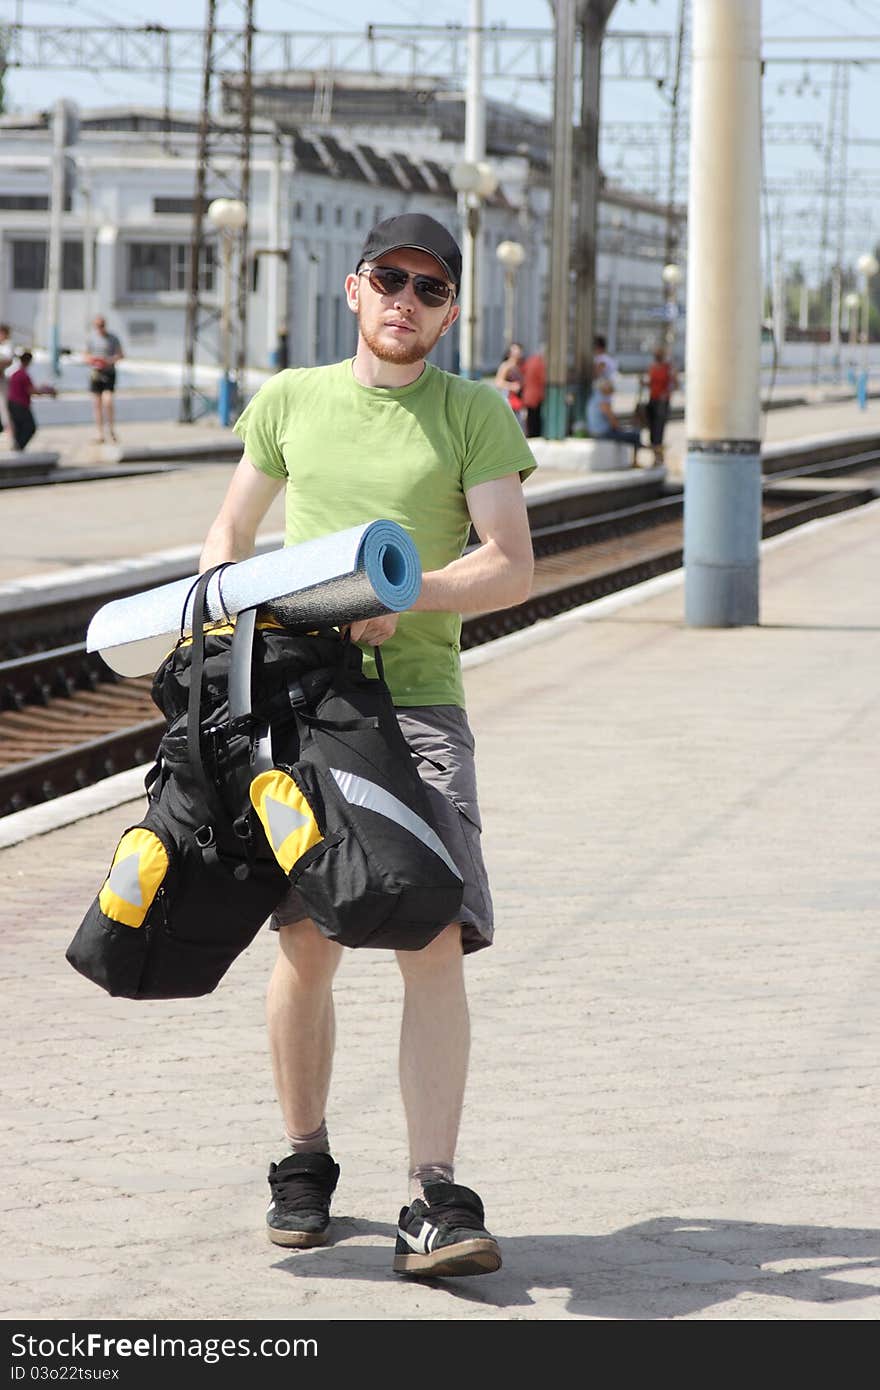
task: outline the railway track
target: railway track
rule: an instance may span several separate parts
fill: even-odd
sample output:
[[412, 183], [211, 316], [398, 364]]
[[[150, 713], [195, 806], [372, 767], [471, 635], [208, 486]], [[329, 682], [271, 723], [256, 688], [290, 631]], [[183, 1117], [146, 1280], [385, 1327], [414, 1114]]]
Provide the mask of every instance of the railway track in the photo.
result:
[[[0, 626], [0, 638], [14, 655], [0, 663], [0, 816], [43, 802], [152, 759], [165, 725], [150, 698], [150, 679], [120, 680], [96, 654], [85, 653], [84, 628], [99, 603], [146, 586], [131, 583], [96, 598], [74, 598], [71, 603], [14, 615], [14, 620]], [[514, 608], [467, 618], [463, 624], [462, 648], [471, 648], [681, 566], [683, 496], [679, 493], [597, 516], [573, 518], [549, 525], [532, 525], [536, 564], [533, 590], [528, 600]], [[762, 525], [765, 538], [812, 520], [871, 501], [878, 494], [869, 477], [844, 490], [815, 492], [806, 481], [802, 489], [765, 492]], [[62, 644], [22, 653], [27, 630], [33, 632], [35, 645], [50, 644], [61, 634]]]

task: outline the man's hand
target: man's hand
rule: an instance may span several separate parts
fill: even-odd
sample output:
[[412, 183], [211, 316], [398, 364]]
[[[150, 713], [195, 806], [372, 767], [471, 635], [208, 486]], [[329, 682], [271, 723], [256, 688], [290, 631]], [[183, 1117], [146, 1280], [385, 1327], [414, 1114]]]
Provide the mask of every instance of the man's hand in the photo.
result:
[[373, 646], [379, 646], [393, 636], [397, 625], [399, 614], [395, 612], [356, 622], [348, 625], [347, 630], [352, 641]]

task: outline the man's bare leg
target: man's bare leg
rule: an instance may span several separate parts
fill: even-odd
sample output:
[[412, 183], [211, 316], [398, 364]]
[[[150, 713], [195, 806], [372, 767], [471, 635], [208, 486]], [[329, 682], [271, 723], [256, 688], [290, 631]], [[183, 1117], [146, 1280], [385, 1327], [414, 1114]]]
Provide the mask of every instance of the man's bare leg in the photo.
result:
[[102, 393], [102, 397], [106, 428], [109, 438], [114, 441], [116, 440], [114, 425], [114, 399], [113, 392], [107, 391]]
[[482, 1201], [474, 1191], [454, 1183], [453, 1165], [468, 1066], [470, 1029], [464, 981], [460, 926], [453, 924], [422, 951], [397, 953], [406, 989], [401, 1033], [400, 1080], [409, 1133], [411, 1190], [410, 1203], [400, 1214], [393, 1266], [397, 1273], [430, 1277], [489, 1274], [502, 1265], [498, 1243], [486, 1227]]
[[96, 442], [103, 442], [104, 438], [104, 432], [101, 399], [101, 393], [93, 392], [92, 395], [93, 409], [96, 432]]
[[469, 1059], [470, 1027], [464, 980], [460, 925], [450, 925], [423, 950], [396, 953], [406, 989], [400, 1039], [400, 1085], [409, 1134], [410, 1170], [437, 1163], [452, 1168], [460, 1121]]
[[309, 919], [281, 927], [279, 934], [279, 953], [267, 993], [267, 1018], [275, 1084], [292, 1153], [269, 1169], [272, 1200], [266, 1217], [268, 1237], [273, 1243], [298, 1249], [326, 1243], [331, 1201], [340, 1171], [330, 1155], [324, 1118], [330, 1083], [335, 1037], [332, 982], [343, 948], [323, 937]]
[[309, 918], [280, 928], [279, 953], [267, 993], [267, 1019], [275, 1085], [288, 1135], [300, 1135], [312, 1132], [323, 1122], [331, 1077], [335, 1032], [332, 984], [343, 948], [322, 936]]

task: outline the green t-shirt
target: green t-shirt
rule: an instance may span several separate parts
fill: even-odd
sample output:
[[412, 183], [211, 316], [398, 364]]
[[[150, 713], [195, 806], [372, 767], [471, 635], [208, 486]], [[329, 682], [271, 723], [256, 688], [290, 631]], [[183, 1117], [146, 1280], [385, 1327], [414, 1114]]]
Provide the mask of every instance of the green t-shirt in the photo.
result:
[[[267, 380], [235, 424], [251, 463], [269, 476], [286, 480], [286, 546], [378, 519], [396, 521], [413, 537], [424, 572], [440, 569], [463, 554], [471, 525], [464, 494], [473, 486], [516, 472], [524, 479], [536, 465], [512, 410], [494, 387], [454, 376], [428, 364], [418, 380], [403, 388], [366, 388], [356, 382], [351, 359], [325, 367], [285, 370]], [[382, 647], [386, 678], [396, 705], [465, 704], [459, 659], [461, 615], [443, 612], [403, 612], [394, 635]]]

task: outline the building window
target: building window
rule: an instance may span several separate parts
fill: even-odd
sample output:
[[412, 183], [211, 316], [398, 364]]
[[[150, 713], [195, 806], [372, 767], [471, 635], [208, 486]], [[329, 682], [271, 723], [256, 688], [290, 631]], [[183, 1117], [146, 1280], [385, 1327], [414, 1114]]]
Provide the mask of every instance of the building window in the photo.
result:
[[168, 197], [158, 196], [153, 198], [153, 214], [193, 215], [194, 201], [191, 197]]
[[171, 290], [172, 286], [171, 278], [172, 274], [171, 262], [172, 248], [171, 244], [151, 243], [130, 243], [127, 247], [127, 272], [126, 287], [129, 292], [151, 294]]
[[[189, 287], [190, 247], [188, 243], [132, 243], [127, 244], [127, 267], [126, 290], [130, 294], [185, 293]], [[215, 276], [215, 245], [206, 241], [202, 246], [199, 289], [207, 294], [213, 292]]]
[[383, 209], [381, 205], [376, 205], [374, 208], [373, 224], [374, 226], [384, 220], [383, 215]]
[[0, 199], [0, 209], [15, 211], [49, 211], [49, 195], [1, 194]]
[[340, 358], [344, 352], [343, 345], [344, 319], [346, 312], [344, 302], [341, 296], [335, 296], [333, 300], [333, 353], [335, 358]]
[[354, 213], [354, 227], [358, 229], [362, 228], [363, 222], [363, 211], [361, 208], [357, 208]]
[[317, 203], [315, 206], [315, 220], [316, 224], [322, 224], [324, 219], [324, 209], [323, 204]]
[[327, 361], [326, 332], [325, 314], [326, 316], [326, 296], [322, 294], [317, 294], [315, 303], [316, 323], [316, 356], [317, 364], [320, 365]]
[[342, 226], [344, 218], [344, 211], [342, 207], [336, 207], [335, 212], [335, 226]]
[[[12, 279], [11, 288], [15, 290], [42, 290], [47, 287], [48, 265], [48, 248], [46, 240], [12, 240]], [[81, 241], [63, 241], [62, 246], [62, 260], [61, 289], [66, 290], [82, 290], [84, 286], [84, 274], [83, 245]]]
[[301, 201], [297, 200], [294, 206], [294, 221], [301, 221], [303, 214], [303, 205]]

